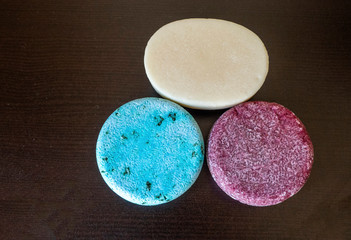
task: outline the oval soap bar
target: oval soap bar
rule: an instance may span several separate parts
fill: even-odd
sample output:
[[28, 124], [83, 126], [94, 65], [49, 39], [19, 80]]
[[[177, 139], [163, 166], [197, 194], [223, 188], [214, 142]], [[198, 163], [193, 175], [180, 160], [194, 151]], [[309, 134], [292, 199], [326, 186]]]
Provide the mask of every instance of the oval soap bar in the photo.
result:
[[180, 106], [170, 101], [158, 98], [142, 98], [127, 103], [116, 110], [105, 122], [100, 132], [97, 143], [96, 152], [98, 166], [104, 180], [113, 191], [126, 200], [141, 205], [156, 205], [168, 202], [178, 197], [188, 190], [198, 177], [203, 164], [204, 155], [203, 150], [204, 146], [202, 134], [197, 124], [191, 115]]
[[267, 75], [269, 62], [267, 52], [263, 43], [257, 35], [248, 29], [238, 24], [224, 20], [195, 18], [176, 21], [163, 26], [150, 38], [145, 49], [144, 62], [147, 76], [154, 89], [162, 96], [190, 108], [211, 110], [231, 107], [252, 97], [262, 86]]
[[224, 113], [213, 126], [210, 134], [208, 148], [208, 166], [215, 181], [223, 191], [233, 198], [245, 204], [256, 206], [266, 206], [278, 204], [297, 193], [304, 185], [311, 171], [313, 160], [313, 147], [309, 136], [303, 124], [291, 111], [276, 103], [260, 102], [245, 102], [234, 107]]

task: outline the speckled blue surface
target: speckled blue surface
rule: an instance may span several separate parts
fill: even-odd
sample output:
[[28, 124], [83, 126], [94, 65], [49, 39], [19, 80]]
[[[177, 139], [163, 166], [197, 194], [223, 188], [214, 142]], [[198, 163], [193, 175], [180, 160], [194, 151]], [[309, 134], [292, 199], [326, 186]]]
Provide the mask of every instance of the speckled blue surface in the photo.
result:
[[159, 98], [142, 98], [127, 103], [119, 108], [106, 120], [99, 134], [96, 150], [97, 161], [100, 172], [107, 185], [116, 193], [123, 198], [131, 202], [142, 205], [157, 205], [171, 201], [183, 194], [196, 180], [202, 167], [204, 156], [203, 152], [204, 144], [201, 132], [193, 117], [180, 106], [170, 101]]

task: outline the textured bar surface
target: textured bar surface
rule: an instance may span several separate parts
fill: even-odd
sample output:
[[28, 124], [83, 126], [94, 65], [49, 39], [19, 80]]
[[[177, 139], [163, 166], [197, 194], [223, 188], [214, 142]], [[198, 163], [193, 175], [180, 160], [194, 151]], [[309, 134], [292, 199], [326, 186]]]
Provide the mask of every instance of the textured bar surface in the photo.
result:
[[123, 198], [131, 202], [142, 205], [156, 205], [171, 201], [184, 193], [197, 179], [203, 164], [203, 140], [201, 132], [193, 117], [180, 106], [170, 101], [158, 98], [142, 98], [126, 103], [115, 111], [105, 122], [100, 132], [97, 144], [97, 160], [100, 171], [105, 181], [111, 189]]
[[245, 204], [257, 206], [267, 206], [277, 204], [287, 199], [297, 193], [305, 183], [310, 173], [313, 160], [313, 148], [312, 143], [303, 124], [290, 110], [276, 103], [260, 102], [245, 102], [230, 109], [219, 118], [212, 128], [209, 140], [208, 155], [208, 162], [209, 168], [217, 184], [231, 197]]

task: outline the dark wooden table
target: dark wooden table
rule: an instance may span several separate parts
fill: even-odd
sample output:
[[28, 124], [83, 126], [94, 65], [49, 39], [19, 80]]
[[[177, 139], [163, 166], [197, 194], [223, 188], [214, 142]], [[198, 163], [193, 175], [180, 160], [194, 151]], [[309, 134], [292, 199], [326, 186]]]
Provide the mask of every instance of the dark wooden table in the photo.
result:
[[[351, 1], [262, 1], [258, 0], [236, 1], [207, 1], [67, 0], [55, 1], [45, 0], [1, 0], [0, 5], [0, 144], [0, 239], [351, 239], [351, 112], [350, 108], [351, 74]], [[171, 21], [193, 17], [207, 17], [224, 19], [242, 24], [259, 35], [267, 47], [270, 57], [270, 69], [264, 86], [252, 99], [278, 102], [295, 112], [307, 127], [315, 147], [315, 161], [309, 181], [298, 194], [279, 205], [262, 208], [243, 205], [224, 194], [212, 179], [206, 164], [194, 186], [181, 197], [167, 204], [154, 207], [138, 206], [125, 201], [112, 192], [103, 181], [97, 168], [95, 156], [95, 145], [100, 128], [108, 116], [119, 106], [133, 99], [157, 95], [147, 80], [143, 64], [144, 49], [149, 38], [159, 27]], [[198, 122], [206, 140], [212, 124], [225, 111], [190, 111]]]

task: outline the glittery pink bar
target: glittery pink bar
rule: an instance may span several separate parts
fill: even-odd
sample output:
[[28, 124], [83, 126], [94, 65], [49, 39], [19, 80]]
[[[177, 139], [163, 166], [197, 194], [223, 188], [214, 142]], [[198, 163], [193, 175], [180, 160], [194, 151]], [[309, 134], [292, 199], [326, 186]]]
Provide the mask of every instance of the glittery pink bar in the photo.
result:
[[303, 124], [291, 111], [276, 103], [260, 102], [245, 102], [230, 109], [221, 116], [214, 125], [210, 134], [208, 148], [208, 165], [214, 179], [221, 189], [234, 199], [246, 204], [256, 206], [267, 206], [280, 203], [298, 192], [304, 185], [310, 173], [313, 161], [313, 145]]

